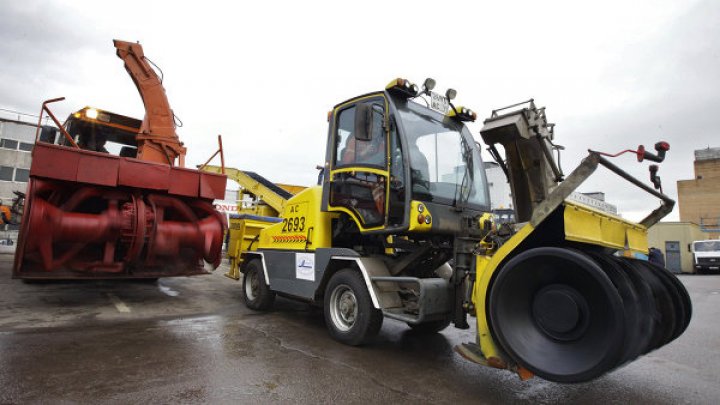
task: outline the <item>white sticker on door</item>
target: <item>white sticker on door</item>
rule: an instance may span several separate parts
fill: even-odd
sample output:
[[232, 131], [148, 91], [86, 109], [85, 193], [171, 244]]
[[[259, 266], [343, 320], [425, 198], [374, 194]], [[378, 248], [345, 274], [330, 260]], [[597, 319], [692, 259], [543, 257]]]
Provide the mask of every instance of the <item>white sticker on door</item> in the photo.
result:
[[314, 253], [296, 253], [296, 278], [311, 281], [315, 281], [314, 258]]

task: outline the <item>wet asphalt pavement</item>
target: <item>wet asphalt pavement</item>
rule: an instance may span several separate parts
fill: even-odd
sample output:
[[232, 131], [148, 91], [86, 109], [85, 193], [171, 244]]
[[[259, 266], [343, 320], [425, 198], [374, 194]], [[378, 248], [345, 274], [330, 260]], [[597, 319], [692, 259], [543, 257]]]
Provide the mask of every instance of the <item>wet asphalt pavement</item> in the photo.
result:
[[451, 328], [433, 336], [416, 336], [403, 324], [387, 319], [375, 343], [358, 349], [334, 342], [326, 333], [321, 310], [279, 298], [272, 313], [257, 313], [246, 309], [242, 301], [240, 284], [222, 276], [223, 267], [211, 275], [189, 278], [161, 279], [158, 283], [93, 281], [29, 284], [10, 279], [11, 255], [0, 255], [0, 403], [60, 402], [107, 403], [410, 403], [708, 403], [720, 403], [720, 276], [681, 276], [690, 291], [695, 314], [688, 330], [677, 341], [597, 380], [586, 384], [560, 385], [536, 378], [523, 382], [510, 372], [486, 368], [464, 360], [452, 351], [456, 344], [474, 340], [474, 330], [462, 331]]

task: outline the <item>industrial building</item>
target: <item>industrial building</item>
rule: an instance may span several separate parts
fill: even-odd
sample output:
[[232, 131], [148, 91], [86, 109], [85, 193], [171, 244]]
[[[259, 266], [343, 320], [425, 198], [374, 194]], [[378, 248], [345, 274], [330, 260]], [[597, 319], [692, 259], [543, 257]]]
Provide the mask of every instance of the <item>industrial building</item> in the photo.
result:
[[[16, 199], [15, 191], [24, 192], [26, 191], [31, 161], [31, 154], [36, 136], [37, 125], [21, 121], [19, 116], [17, 119], [7, 118], [0, 116], [0, 199], [4, 205], [12, 205], [14, 197]], [[17, 238], [18, 223], [0, 226], [0, 245], [12, 244]]]
[[648, 238], [649, 244], [662, 250], [665, 255], [667, 268], [675, 272], [694, 272], [690, 244], [696, 240], [716, 239], [720, 237], [720, 147], [702, 149], [694, 151], [694, 179], [688, 180], [681, 180], [677, 181], [679, 213], [680, 222], [661, 222], [649, 229]]
[[690, 250], [690, 245], [693, 241], [707, 239], [706, 235], [701, 229], [699, 225], [691, 222], [661, 222], [648, 229], [648, 245], [662, 250], [665, 258], [665, 264], [668, 269], [675, 273], [690, 273], [694, 272], [692, 254]]
[[704, 239], [717, 239], [720, 235], [720, 147], [695, 150], [694, 179], [688, 180], [677, 181], [680, 222], [690, 222], [698, 224], [701, 230], [706, 233]]
[[18, 191], [25, 192], [29, 175], [29, 171], [31, 160], [31, 154], [35, 138], [37, 126], [29, 123], [16, 120], [12, 120], [0, 117], [0, 197], [4, 204], [10, 204], [13, 197], [15, 197], [13, 191]]

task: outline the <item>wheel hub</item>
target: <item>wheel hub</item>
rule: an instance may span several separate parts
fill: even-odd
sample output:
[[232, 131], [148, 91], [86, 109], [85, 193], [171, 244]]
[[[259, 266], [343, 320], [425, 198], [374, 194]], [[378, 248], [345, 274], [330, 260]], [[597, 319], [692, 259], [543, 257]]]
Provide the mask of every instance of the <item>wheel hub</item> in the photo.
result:
[[358, 313], [358, 305], [355, 295], [351, 289], [345, 285], [340, 285], [333, 291], [330, 299], [331, 301], [331, 314], [332, 320], [338, 329], [345, 331], [350, 330], [355, 323]]
[[576, 339], [584, 333], [589, 322], [589, 312], [586, 300], [573, 288], [566, 285], [554, 284], [543, 288], [535, 294], [532, 305], [533, 316], [538, 326], [546, 335], [558, 340], [567, 341]]
[[249, 277], [248, 288], [246, 289], [246, 293], [251, 300], [258, 296], [259, 291], [259, 282], [258, 275], [256, 272], [252, 272], [245, 277]]
[[343, 320], [346, 323], [350, 325], [354, 322], [357, 308], [354, 295], [351, 292], [347, 291], [341, 295], [339, 306], [340, 314]]

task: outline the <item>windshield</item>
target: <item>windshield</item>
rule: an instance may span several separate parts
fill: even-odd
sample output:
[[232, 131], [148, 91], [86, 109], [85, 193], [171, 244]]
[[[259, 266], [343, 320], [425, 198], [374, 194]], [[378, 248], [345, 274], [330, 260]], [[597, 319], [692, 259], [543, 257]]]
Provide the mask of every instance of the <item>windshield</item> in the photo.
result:
[[720, 251], [720, 240], [715, 241], [702, 241], [694, 243], [694, 251], [699, 252], [707, 252]]
[[472, 137], [463, 125], [414, 102], [408, 102], [397, 106], [404, 130], [404, 136], [407, 141], [411, 172], [413, 198], [418, 200], [460, 205], [466, 203], [473, 205], [485, 206], [489, 205], [483, 166], [479, 152]]

